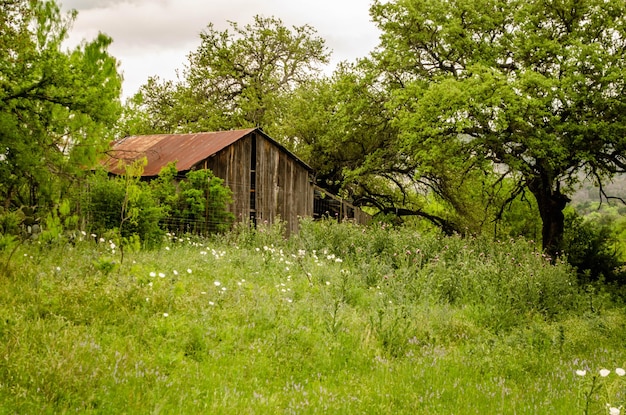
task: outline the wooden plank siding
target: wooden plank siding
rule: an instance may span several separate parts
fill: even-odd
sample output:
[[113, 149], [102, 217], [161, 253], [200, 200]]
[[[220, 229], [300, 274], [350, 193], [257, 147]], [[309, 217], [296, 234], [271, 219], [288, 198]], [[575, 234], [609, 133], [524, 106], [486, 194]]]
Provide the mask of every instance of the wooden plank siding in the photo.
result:
[[[227, 147], [208, 159], [197, 168], [210, 168], [216, 176], [222, 178], [233, 193], [233, 202], [229, 209], [235, 216], [237, 221], [254, 220], [272, 224], [278, 219], [285, 220], [288, 233], [297, 233], [299, 217], [313, 217], [313, 179], [310, 172], [299, 164], [293, 156], [282, 150], [261, 134], [252, 133]], [[254, 148], [256, 160], [252, 152]]]
[[230, 145], [213, 156], [207, 159], [195, 168], [207, 168], [211, 170], [215, 176], [224, 180], [224, 184], [230, 188], [233, 194], [232, 198], [233, 202], [229, 207], [229, 211], [234, 214], [237, 222], [245, 221], [249, 220], [250, 214], [250, 177], [249, 173], [250, 159], [251, 154], [250, 149], [250, 135]]

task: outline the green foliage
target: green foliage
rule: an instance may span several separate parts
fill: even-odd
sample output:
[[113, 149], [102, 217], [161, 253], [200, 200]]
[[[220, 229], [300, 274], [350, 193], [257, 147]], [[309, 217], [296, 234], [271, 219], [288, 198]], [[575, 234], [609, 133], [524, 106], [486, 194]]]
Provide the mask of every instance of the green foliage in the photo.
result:
[[586, 283], [601, 281], [622, 283], [626, 283], [626, 264], [622, 259], [622, 254], [616, 249], [614, 242], [616, 234], [611, 223], [600, 223], [592, 218], [584, 218], [572, 210], [568, 210], [566, 216], [566, 229], [563, 247], [568, 262], [577, 269], [580, 281]]
[[139, 182], [133, 184], [133, 197], [127, 198], [128, 183], [125, 178], [117, 177], [108, 177], [104, 171], [98, 171], [89, 180], [89, 191], [87, 195], [86, 208], [87, 223], [89, 227], [88, 231], [98, 235], [104, 234], [108, 231], [116, 229], [121, 232], [120, 237], [132, 246], [133, 235], [137, 235], [145, 246], [152, 246], [159, 245], [163, 233], [159, 227], [159, 222], [164, 215], [159, 207], [147, 183]]
[[534, 195], [542, 222], [542, 243], [551, 255], [558, 253], [563, 235], [563, 209], [567, 204], [567, 196], [582, 171], [601, 181], [624, 169], [625, 127], [623, 122], [625, 77], [626, 32], [622, 21], [626, 6], [622, 0], [592, 0], [579, 2], [511, 1], [427, 1], [397, 0], [388, 2], [376, 1], [371, 10], [373, 19], [382, 31], [380, 49], [372, 55], [390, 92], [389, 109], [394, 115], [393, 125], [398, 129], [402, 152], [419, 165], [421, 175], [432, 171], [438, 176], [442, 166], [450, 166], [458, 172], [496, 165], [519, 182], [516, 188], [526, 188]]
[[107, 147], [112, 132], [108, 127], [116, 122], [121, 108], [119, 101], [122, 80], [117, 72], [117, 61], [107, 53], [107, 49], [112, 40], [101, 33], [94, 41], [84, 42], [73, 50], [65, 51], [63, 44], [77, 14], [62, 15], [55, 1], [13, 0], [0, 4], [0, 53], [3, 57], [0, 70], [0, 193], [5, 209], [23, 206], [38, 206], [44, 215], [58, 203], [89, 167], [94, 165], [98, 151]]
[[177, 172], [175, 164], [170, 164], [162, 169], [158, 177], [151, 185], [160, 204], [167, 213], [167, 217], [164, 221], [164, 226], [170, 231], [178, 233], [190, 233], [206, 235], [216, 233], [220, 233], [230, 229], [234, 221], [234, 215], [227, 210], [227, 206], [232, 202], [232, 192], [225, 186], [223, 180], [213, 175], [211, 171], [207, 169], [192, 171], [188, 172], [182, 180], [177, 180]]
[[66, 237], [69, 231], [76, 231], [79, 219], [77, 215], [73, 214], [70, 209], [70, 203], [68, 200], [64, 200], [46, 216], [42, 227], [42, 231], [38, 238], [42, 243], [53, 244]]
[[178, 83], [151, 78], [127, 105], [122, 130], [126, 133], [136, 134], [140, 133], [188, 131], [210, 131], [259, 126], [270, 132], [280, 124], [281, 113], [286, 107], [283, 98], [296, 86], [313, 77], [319, 70], [317, 66], [328, 61], [328, 55], [322, 39], [316, 36], [314, 29], [307, 25], [288, 28], [279, 18], [255, 16], [253, 23], [242, 27], [231, 21], [229, 30], [219, 31], [211, 24], [200, 35], [200, 45], [197, 50], [189, 54], [189, 61]]
[[[562, 264], [550, 265], [531, 244], [521, 241], [494, 243], [487, 240], [418, 235], [407, 229], [388, 227], [367, 228], [328, 222], [305, 222], [302, 236], [287, 239], [272, 227], [246, 235], [246, 247], [232, 234], [210, 239], [188, 238], [169, 239], [164, 249], [127, 253], [132, 261], [116, 262], [110, 244], [79, 238], [71, 245], [63, 242], [37, 250], [30, 242], [20, 246], [14, 260], [19, 274], [4, 276], [0, 297], [0, 353], [7, 357], [0, 369], [0, 400], [4, 411], [14, 413], [119, 412], [218, 413], [506, 413], [513, 408], [517, 414], [556, 413], [583, 413], [585, 402], [580, 400], [581, 380], [574, 371], [586, 368], [590, 376], [601, 368], [623, 367], [626, 319], [620, 305], [606, 297], [594, 313], [588, 310], [570, 269]], [[599, 389], [589, 397], [589, 413], [601, 413], [607, 402], [620, 405], [620, 390], [609, 401]], [[519, 276], [532, 272], [535, 276], [523, 284]], [[611, 386], [618, 373], [605, 378]], [[545, 304], [560, 298], [562, 304]]]

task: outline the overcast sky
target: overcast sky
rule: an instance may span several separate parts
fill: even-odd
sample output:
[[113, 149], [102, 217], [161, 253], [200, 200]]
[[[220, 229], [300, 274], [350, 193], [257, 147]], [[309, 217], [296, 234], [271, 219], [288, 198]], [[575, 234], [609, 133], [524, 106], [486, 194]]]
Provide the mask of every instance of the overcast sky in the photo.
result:
[[69, 45], [76, 45], [82, 40], [92, 40], [100, 31], [112, 37], [114, 42], [108, 51], [121, 62], [121, 71], [124, 77], [124, 98], [133, 95], [150, 76], [157, 75], [165, 79], [175, 79], [177, 70], [181, 70], [186, 62], [188, 53], [195, 50], [200, 42], [199, 34], [211, 21], [219, 31], [229, 28], [228, 21], [235, 21], [243, 25], [251, 23], [255, 15], [279, 17], [287, 27], [308, 24], [315, 28], [319, 36], [326, 40], [326, 44], [332, 53], [328, 73], [340, 61], [352, 61], [365, 56], [377, 45], [379, 32], [370, 19], [369, 10], [372, 0], [60, 0], [64, 10], [78, 9], [78, 16], [69, 39]]

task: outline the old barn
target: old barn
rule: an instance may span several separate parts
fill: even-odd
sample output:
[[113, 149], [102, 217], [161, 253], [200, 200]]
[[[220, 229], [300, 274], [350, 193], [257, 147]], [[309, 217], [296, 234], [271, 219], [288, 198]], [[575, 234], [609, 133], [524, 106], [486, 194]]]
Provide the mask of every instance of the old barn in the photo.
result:
[[128, 163], [143, 157], [148, 159], [143, 174], [143, 179], [155, 178], [168, 163], [174, 162], [181, 177], [190, 170], [209, 169], [218, 177], [222, 178], [233, 193], [233, 202], [229, 209], [239, 221], [250, 220], [253, 224], [263, 220], [271, 223], [278, 217], [287, 223], [289, 232], [297, 231], [299, 217], [335, 216], [339, 219], [346, 217], [354, 218], [360, 222], [365, 222], [368, 216], [348, 203], [328, 194], [324, 194], [314, 184], [314, 170], [259, 128], [187, 134], [166, 134], [129, 136], [114, 143], [105, 164], [112, 174], [121, 174], [125, 171], [119, 165], [120, 160]]

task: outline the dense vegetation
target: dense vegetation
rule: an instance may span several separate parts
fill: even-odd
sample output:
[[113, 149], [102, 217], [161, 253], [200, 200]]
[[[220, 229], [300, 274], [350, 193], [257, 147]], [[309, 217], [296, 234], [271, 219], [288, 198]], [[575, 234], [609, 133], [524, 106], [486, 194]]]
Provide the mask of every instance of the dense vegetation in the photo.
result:
[[[11, 413], [268, 413], [604, 413], [606, 402], [617, 408], [624, 403], [625, 381], [614, 370], [625, 366], [626, 317], [622, 306], [600, 285], [581, 287], [567, 264], [551, 264], [536, 244], [522, 239], [492, 242], [485, 238], [444, 237], [380, 225], [365, 228], [345, 223], [304, 221], [299, 236], [284, 240], [280, 227], [238, 230], [218, 238], [204, 239], [186, 235], [166, 235], [162, 249], [129, 253], [121, 264], [117, 245], [96, 235], [77, 234], [71, 242], [60, 239], [51, 245], [24, 243], [7, 264], [6, 252], [2, 257], [0, 341], [0, 398], [4, 412]], [[612, 370], [606, 378], [599, 375], [602, 368]], [[576, 370], [587, 370], [586, 377], [577, 375]]]
[[537, 241], [554, 260], [566, 251], [566, 208], [579, 181], [585, 177], [597, 184], [604, 199], [624, 201], [622, 195], [605, 192], [613, 176], [626, 170], [626, 136], [623, 117], [626, 107], [624, 3], [618, 0], [552, 1], [485, 0], [471, 1], [373, 1], [369, 13], [381, 32], [379, 47], [355, 63], [343, 62], [330, 77], [320, 72], [331, 54], [312, 26], [288, 26], [279, 18], [254, 16], [249, 24], [230, 23], [230, 28], [219, 32], [209, 23], [177, 80], [150, 79], [125, 105], [121, 105], [117, 62], [106, 50], [112, 40], [103, 34], [71, 51], [61, 48], [76, 14], [62, 15], [55, 1], [9, 0], [1, 4], [2, 50], [0, 105], [0, 186], [4, 212], [31, 211], [41, 220], [65, 205], [80, 216], [82, 212], [71, 196], [85, 188], [89, 172], [112, 138], [129, 134], [218, 130], [259, 126], [315, 168], [319, 184], [378, 215], [395, 215], [397, 220], [419, 217], [449, 234], [491, 234], [498, 238], [522, 235]]
[[[66, 52], [61, 48], [75, 14], [63, 16], [54, 1], [8, 0], [0, 3], [0, 189], [4, 202], [0, 209], [0, 413], [585, 413], [619, 413], [626, 402], [624, 301], [626, 226], [623, 189], [606, 185], [626, 168], [626, 4], [621, 0], [549, 1], [487, 0], [373, 1], [370, 14], [382, 32], [380, 47], [356, 63], [344, 63], [330, 76], [321, 76], [320, 66], [329, 60], [324, 43], [309, 26], [287, 28], [280, 19], [255, 17], [251, 24], [219, 32], [210, 23], [177, 81], [150, 79], [126, 105], [120, 104], [120, 77], [105, 34]], [[375, 214], [375, 223], [365, 228], [346, 223], [302, 221], [300, 233], [285, 240], [282, 226], [251, 228], [234, 222], [226, 208], [232, 193], [209, 171], [194, 171], [181, 178], [170, 165], [151, 183], [140, 181], [143, 160], [126, 167], [125, 174], [114, 178], [94, 167], [111, 139], [126, 134], [231, 129], [258, 125], [316, 169], [319, 184]], [[600, 199], [574, 198], [577, 185], [588, 178]]]

